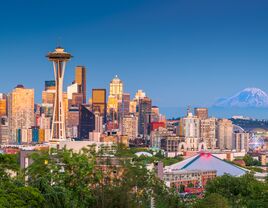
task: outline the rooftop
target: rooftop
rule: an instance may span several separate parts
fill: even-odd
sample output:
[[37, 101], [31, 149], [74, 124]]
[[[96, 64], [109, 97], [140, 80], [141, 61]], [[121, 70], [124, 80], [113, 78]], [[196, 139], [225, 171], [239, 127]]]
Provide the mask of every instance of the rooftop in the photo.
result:
[[165, 167], [166, 172], [167, 171], [188, 170], [197, 170], [195, 169], [204, 170], [216, 170], [217, 172], [217, 176], [220, 176], [225, 174], [229, 174], [233, 176], [240, 176], [245, 174], [248, 170], [229, 163], [215, 156], [210, 153], [200, 153], [180, 162], [174, 164], [170, 166]]

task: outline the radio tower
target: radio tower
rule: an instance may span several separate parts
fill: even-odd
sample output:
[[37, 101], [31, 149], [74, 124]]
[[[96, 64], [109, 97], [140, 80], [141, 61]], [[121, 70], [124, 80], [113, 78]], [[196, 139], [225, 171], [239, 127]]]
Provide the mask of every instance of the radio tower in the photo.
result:
[[66, 139], [65, 124], [65, 116], [63, 98], [63, 83], [64, 75], [66, 64], [72, 57], [71, 53], [64, 52], [64, 48], [58, 47], [57, 47], [54, 52], [49, 52], [46, 57], [48, 58], [48, 60], [53, 62], [54, 74], [55, 75], [56, 91], [54, 105], [53, 117], [51, 134], [50, 141], [51, 142], [58, 142]]

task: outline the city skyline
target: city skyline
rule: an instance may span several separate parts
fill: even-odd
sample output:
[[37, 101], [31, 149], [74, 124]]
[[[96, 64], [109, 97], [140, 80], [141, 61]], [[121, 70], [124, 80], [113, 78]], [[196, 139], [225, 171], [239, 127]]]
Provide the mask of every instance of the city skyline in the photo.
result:
[[[267, 24], [266, 3], [246, 1], [216, 3], [212, 1], [205, 1], [201, 4], [181, 1], [170, 1], [164, 5], [159, 1], [138, 1], [126, 4], [122, 1], [116, 6], [104, 1], [100, 3], [90, 3], [80, 2], [72, 7], [67, 3], [60, 14], [68, 14], [61, 27], [51, 21], [55, 16], [55, 10], [49, 6], [50, 1], [44, 2], [40, 5], [31, 1], [29, 6], [27, 2], [19, 3], [22, 7], [13, 9], [9, 17], [2, 25], [4, 29], [0, 40], [1, 47], [0, 52], [2, 59], [0, 63], [0, 68], [9, 70], [2, 70], [1, 83], [1, 92], [9, 93], [18, 84], [22, 84], [28, 88], [35, 88], [36, 102], [40, 102], [44, 81], [54, 79], [50, 64], [45, 60], [44, 55], [57, 45], [58, 40], [69, 51], [74, 54], [74, 58], [66, 70], [65, 89], [73, 80], [76, 65], [84, 65], [88, 70], [87, 78], [88, 82], [87, 90], [89, 98], [92, 88], [108, 88], [110, 80], [117, 74], [125, 84], [125, 91], [133, 95], [139, 89], [143, 89], [159, 108], [195, 106], [210, 106], [218, 97], [227, 97], [246, 87], [258, 87], [268, 92], [268, 87], [262, 75], [267, 73], [268, 63], [264, 54], [268, 54], [267, 33]], [[10, 12], [11, 3], [3, 5], [3, 9]], [[18, 61], [13, 61], [14, 56], [9, 56], [12, 52]], [[3, 10], [2, 19], [7, 14]], [[15, 31], [20, 31], [19, 35]]]

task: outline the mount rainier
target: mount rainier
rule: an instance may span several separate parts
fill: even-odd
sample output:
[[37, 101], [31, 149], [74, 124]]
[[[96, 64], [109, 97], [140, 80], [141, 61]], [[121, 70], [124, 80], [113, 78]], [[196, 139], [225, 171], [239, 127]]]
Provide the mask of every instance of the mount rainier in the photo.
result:
[[261, 108], [268, 107], [268, 97], [267, 93], [258, 88], [247, 88], [243, 90], [228, 98], [222, 98], [216, 101], [213, 106], [220, 107], [254, 107]]

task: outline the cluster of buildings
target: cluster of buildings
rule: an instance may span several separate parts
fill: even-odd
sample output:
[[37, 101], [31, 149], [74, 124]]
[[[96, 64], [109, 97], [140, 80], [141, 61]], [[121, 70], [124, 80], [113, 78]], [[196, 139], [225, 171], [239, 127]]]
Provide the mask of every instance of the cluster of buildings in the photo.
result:
[[208, 108], [194, 108], [194, 114], [188, 109], [187, 115], [177, 120], [168, 121], [164, 124], [157, 123], [158, 125], [151, 124], [152, 128], [150, 134], [150, 144], [152, 148], [157, 148], [162, 149], [171, 155], [173, 154], [174, 156], [189, 151], [221, 151], [225, 150], [241, 152], [247, 152], [249, 149], [249, 142], [250, 134], [246, 132], [240, 127], [233, 124], [231, 120], [225, 119], [219, 119], [208, 116]]
[[[244, 175], [248, 171], [223, 161], [223, 159], [231, 161], [236, 157], [243, 157], [249, 150], [249, 143], [251, 135], [239, 126], [233, 124], [231, 120], [209, 117], [208, 108], [195, 108], [193, 114], [188, 107], [187, 115], [176, 120], [168, 120], [160, 112], [159, 108], [152, 103], [152, 99], [148, 97], [144, 91], [138, 90], [134, 97], [125, 91], [123, 82], [117, 75], [111, 80], [108, 91], [104, 88], [93, 88], [89, 100], [88, 96], [86, 75], [88, 70], [83, 66], [76, 66], [74, 79], [65, 92], [63, 88], [63, 80], [66, 62], [72, 58], [71, 54], [64, 52], [63, 48], [59, 47], [47, 55], [48, 59], [53, 62], [55, 76], [55, 80], [45, 81], [44, 88], [42, 92], [42, 103], [35, 104], [35, 94], [34, 89], [29, 89], [19, 84], [8, 94], [0, 93], [0, 145], [5, 146], [4, 151], [13, 151], [12, 147], [22, 146], [21, 151], [24, 155], [21, 160], [24, 165], [29, 153], [38, 149], [46, 148], [50, 145], [57, 144], [58, 149], [64, 147], [78, 151], [87, 146], [95, 146], [96, 151], [104, 147], [109, 152], [114, 152], [116, 143], [121, 143], [131, 147], [147, 147], [158, 153], [160, 149], [167, 157], [174, 157], [181, 155], [188, 159], [170, 166], [157, 168], [158, 175], [169, 186], [178, 189], [182, 186], [187, 187], [203, 188], [207, 182], [219, 175], [226, 173], [236, 176]], [[267, 161], [266, 153], [262, 158], [264, 165]]]
[[67, 88], [67, 92], [63, 90], [63, 79], [66, 62], [72, 58], [71, 54], [65, 52], [63, 48], [59, 47], [47, 55], [48, 59], [54, 63], [55, 80], [45, 81], [44, 89], [42, 93], [42, 103], [35, 104], [34, 89], [29, 89], [21, 85], [16, 86], [8, 95], [0, 94], [0, 144], [29, 144], [55, 142], [67, 140], [74, 141], [115, 142], [120, 142], [132, 146], [144, 146], [163, 150], [169, 155], [176, 155], [188, 151], [213, 150], [225, 150], [248, 151], [248, 146], [249, 134], [245, 132], [242, 128], [233, 125], [231, 120], [225, 119], [219, 119], [208, 117], [208, 108], [195, 108], [194, 115], [189, 109], [186, 116], [176, 121], [168, 121], [160, 112], [158, 107], [152, 104], [152, 100], [142, 90], [138, 90], [133, 99], [129, 93], [125, 92], [123, 82], [117, 75], [111, 80], [108, 91], [104, 88], [96, 88], [92, 89], [90, 99], [87, 99], [88, 92], [87, 91], [86, 68], [83, 66], [76, 66], [74, 80]]

